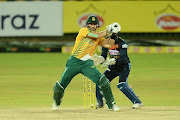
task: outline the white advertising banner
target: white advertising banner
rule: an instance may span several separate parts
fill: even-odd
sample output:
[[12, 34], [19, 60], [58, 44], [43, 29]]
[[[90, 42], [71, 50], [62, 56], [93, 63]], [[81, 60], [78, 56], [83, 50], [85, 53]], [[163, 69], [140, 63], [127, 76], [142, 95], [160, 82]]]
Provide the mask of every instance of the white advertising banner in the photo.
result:
[[59, 1], [30, 1], [32, 2], [24, 1], [19, 1], [17, 2], [0, 2], [0, 37], [17, 36], [62, 36], [63, 34], [63, 2]]

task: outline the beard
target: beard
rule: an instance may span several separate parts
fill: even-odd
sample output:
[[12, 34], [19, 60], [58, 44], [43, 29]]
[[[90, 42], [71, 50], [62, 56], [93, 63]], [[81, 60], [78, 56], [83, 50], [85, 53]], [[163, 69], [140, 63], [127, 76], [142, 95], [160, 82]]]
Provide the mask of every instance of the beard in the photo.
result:
[[91, 31], [96, 31], [96, 27], [93, 27], [89, 29], [93, 30]]

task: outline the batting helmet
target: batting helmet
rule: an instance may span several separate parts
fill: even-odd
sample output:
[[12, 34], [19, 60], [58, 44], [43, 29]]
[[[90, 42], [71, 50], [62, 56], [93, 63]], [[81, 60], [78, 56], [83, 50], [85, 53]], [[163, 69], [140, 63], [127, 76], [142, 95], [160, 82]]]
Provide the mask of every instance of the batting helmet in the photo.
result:
[[96, 16], [92, 15], [88, 17], [87, 20], [86, 25], [91, 24], [93, 23], [98, 25], [99, 27], [99, 21]]

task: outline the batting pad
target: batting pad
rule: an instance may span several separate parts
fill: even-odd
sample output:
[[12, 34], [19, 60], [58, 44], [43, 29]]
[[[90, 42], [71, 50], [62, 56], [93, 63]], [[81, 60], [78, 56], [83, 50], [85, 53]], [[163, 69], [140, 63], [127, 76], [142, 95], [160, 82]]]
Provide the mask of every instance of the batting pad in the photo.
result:
[[103, 96], [100, 92], [100, 90], [98, 86], [96, 86], [96, 95], [97, 101], [99, 104], [99, 106], [103, 106], [104, 105], [103, 100]]
[[53, 88], [54, 91], [53, 98], [57, 105], [58, 107], [61, 103], [62, 99], [64, 95], [64, 89], [60, 84], [57, 80], [54, 86], [54, 90]]
[[107, 104], [109, 109], [112, 109], [113, 105], [115, 104], [113, 95], [111, 89], [109, 80], [104, 76], [106, 75], [102, 75], [102, 76], [99, 81], [99, 87], [103, 93], [103, 95], [106, 101], [106, 105]]
[[118, 84], [117, 87], [130, 99], [133, 104], [137, 103], [141, 103], [140, 99], [138, 98], [132, 89], [133, 88], [130, 88], [126, 82], [122, 82]]

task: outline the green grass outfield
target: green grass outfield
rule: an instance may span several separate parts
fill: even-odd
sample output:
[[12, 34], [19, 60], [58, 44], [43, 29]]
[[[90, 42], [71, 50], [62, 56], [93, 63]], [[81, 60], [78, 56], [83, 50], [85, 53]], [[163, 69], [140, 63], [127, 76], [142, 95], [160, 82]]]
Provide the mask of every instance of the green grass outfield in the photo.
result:
[[[0, 56], [0, 108], [13, 107], [11, 108], [22, 107], [51, 107], [52, 101], [52, 91], [55, 81], [59, 81], [65, 66], [66, 62], [70, 55], [71, 54], [51, 53], [1, 53]], [[140, 98], [145, 106], [180, 106], [180, 54], [129, 54], [132, 66], [128, 82], [133, 88], [135, 92]], [[65, 91], [65, 95], [62, 103], [62, 107], [79, 106], [83, 106], [83, 75], [79, 73], [72, 81]], [[118, 81], [117, 77], [111, 84], [113, 92], [116, 102], [119, 106], [130, 106], [133, 104], [117, 89], [116, 85]], [[102, 72], [105, 70], [100, 67], [97, 68]]]

